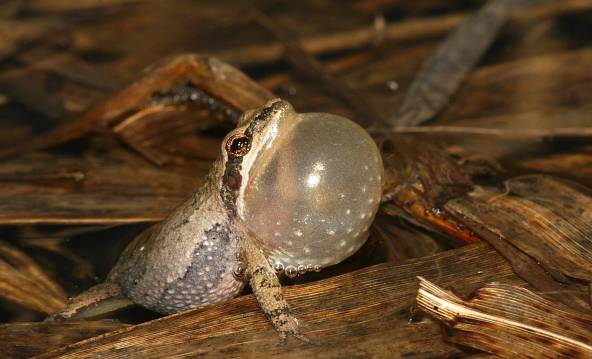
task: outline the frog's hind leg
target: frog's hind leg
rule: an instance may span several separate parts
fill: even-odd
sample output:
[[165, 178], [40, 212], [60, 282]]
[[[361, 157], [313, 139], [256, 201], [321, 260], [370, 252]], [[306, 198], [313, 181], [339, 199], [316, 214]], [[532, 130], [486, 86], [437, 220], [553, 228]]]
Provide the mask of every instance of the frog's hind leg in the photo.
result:
[[130, 300], [124, 297], [118, 284], [110, 282], [105, 282], [92, 287], [79, 295], [70, 299], [64, 308], [48, 317], [45, 321], [48, 321], [89, 318], [98, 316], [124, 308], [133, 304]]
[[289, 305], [283, 295], [280, 282], [275, 272], [261, 251], [250, 243], [246, 243], [243, 247], [245, 257], [247, 263], [246, 274], [248, 276], [250, 285], [256, 297], [261, 308], [266, 316], [280, 336], [280, 343], [284, 342], [289, 334], [305, 342], [310, 343], [310, 340], [300, 332], [298, 320], [292, 314]]

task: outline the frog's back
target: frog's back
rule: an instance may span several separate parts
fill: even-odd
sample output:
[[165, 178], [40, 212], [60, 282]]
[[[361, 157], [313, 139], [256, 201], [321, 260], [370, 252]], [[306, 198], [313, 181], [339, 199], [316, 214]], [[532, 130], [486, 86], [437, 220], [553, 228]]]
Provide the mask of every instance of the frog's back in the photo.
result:
[[151, 227], [141, 234], [128, 246], [111, 272], [108, 280], [119, 284], [125, 296], [138, 304], [161, 313], [170, 313], [179, 311], [187, 308], [225, 301], [235, 296], [242, 290], [244, 283], [236, 278], [233, 273], [238, 257], [238, 239], [234, 236], [228, 217], [220, 208], [215, 196], [205, 196], [201, 193], [197, 193], [179, 207], [164, 221]]

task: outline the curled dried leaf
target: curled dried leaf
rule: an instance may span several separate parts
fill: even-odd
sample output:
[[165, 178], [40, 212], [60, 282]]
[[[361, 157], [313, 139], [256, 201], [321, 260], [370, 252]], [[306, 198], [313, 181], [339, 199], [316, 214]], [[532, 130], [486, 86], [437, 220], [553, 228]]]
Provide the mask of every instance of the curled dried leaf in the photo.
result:
[[502, 192], [492, 189], [478, 187], [466, 197], [455, 199], [447, 203], [445, 208], [459, 216], [481, 225], [526, 253], [547, 267], [559, 271], [568, 276], [592, 282], [592, 198], [586, 190], [577, 185], [542, 175], [530, 175], [512, 179], [506, 182], [506, 191]]
[[416, 298], [419, 308], [443, 322], [451, 329], [449, 340], [505, 357], [533, 358], [588, 357], [592, 356], [592, 339], [590, 335], [592, 328], [592, 316], [579, 313], [552, 302], [525, 288], [506, 284], [495, 283], [487, 285], [478, 290], [473, 299], [465, 301], [451, 293], [444, 290], [423, 278], [419, 277], [420, 287]]
[[481, 240], [465, 228], [463, 224], [450, 215], [442, 206], [447, 200], [464, 194], [471, 190], [473, 182], [470, 174], [457, 164], [454, 158], [442, 147], [423, 140], [419, 137], [411, 137], [392, 135], [382, 142], [382, 154], [385, 167], [385, 181], [382, 199], [383, 205], [381, 209], [386, 214], [406, 217], [416, 224], [441, 233], [448, 233], [468, 243]]
[[[0, 147], [0, 158], [37, 149], [58, 145], [71, 140], [79, 138], [100, 127], [119, 123], [132, 115], [149, 107], [157, 105], [175, 105], [182, 106], [205, 100], [207, 105], [218, 104], [223, 107], [208, 110], [227, 110], [231, 117], [236, 117], [236, 113], [260, 106], [274, 96], [239, 70], [230, 65], [215, 58], [191, 54], [185, 54], [166, 59], [147, 69], [146, 75], [126, 86], [92, 108], [81, 116], [43, 134], [32, 137], [27, 141]], [[187, 88], [197, 92], [186, 92]]]

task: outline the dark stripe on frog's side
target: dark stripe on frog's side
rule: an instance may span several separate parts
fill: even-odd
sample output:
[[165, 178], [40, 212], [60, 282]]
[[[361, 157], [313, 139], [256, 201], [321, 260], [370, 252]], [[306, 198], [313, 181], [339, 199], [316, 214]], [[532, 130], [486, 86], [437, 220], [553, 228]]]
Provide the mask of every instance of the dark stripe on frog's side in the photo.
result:
[[229, 214], [233, 218], [236, 214], [236, 202], [242, 181], [241, 168], [242, 170], [242, 158], [238, 157], [229, 159], [226, 165], [222, 181], [223, 184], [221, 190], [220, 195]]

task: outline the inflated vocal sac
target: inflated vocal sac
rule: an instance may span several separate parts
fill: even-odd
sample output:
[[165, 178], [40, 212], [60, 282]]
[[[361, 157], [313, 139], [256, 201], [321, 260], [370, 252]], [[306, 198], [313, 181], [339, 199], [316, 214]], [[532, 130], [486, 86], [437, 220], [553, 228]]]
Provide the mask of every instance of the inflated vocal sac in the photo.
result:
[[251, 169], [243, 193], [242, 219], [272, 264], [281, 267], [304, 267], [317, 269], [339, 263], [359, 249], [367, 239], [369, 229], [379, 205], [382, 192], [383, 165], [380, 153], [374, 141], [364, 129], [355, 123], [340, 116], [322, 113], [309, 113], [292, 115], [289, 125], [279, 129], [277, 138]]

